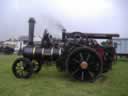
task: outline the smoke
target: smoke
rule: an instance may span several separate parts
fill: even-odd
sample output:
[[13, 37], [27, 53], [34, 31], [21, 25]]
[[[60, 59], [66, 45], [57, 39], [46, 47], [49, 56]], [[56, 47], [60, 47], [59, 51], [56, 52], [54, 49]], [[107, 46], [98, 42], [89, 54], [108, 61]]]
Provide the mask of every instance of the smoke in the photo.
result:
[[56, 25], [59, 30], [61, 30], [65, 29], [65, 28], [61, 22], [56, 22]]
[[[44, 30], [47, 29], [50, 34], [54, 36], [53, 37], [57, 38], [61, 38], [62, 36], [62, 30], [65, 29], [65, 28], [59, 19], [57, 19], [52, 16], [43, 16], [42, 19], [43, 25], [44, 27], [45, 25]], [[37, 21], [37, 23], [38, 23], [38, 22]], [[41, 22], [40, 21], [40, 23], [41, 23]]]

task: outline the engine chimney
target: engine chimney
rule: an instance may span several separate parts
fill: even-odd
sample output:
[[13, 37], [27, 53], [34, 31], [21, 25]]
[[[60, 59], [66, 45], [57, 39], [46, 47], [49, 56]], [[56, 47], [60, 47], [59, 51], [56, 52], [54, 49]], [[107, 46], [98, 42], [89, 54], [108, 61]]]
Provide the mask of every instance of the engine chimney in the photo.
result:
[[34, 32], [34, 27], [36, 22], [34, 18], [30, 18], [28, 22], [29, 22], [29, 32], [28, 36], [29, 34], [28, 39], [28, 43], [29, 45], [33, 45]]
[[65, 41], [66, 37], [65, 38], [66, 29], [63, 28], [62, 31], [62, 40]]

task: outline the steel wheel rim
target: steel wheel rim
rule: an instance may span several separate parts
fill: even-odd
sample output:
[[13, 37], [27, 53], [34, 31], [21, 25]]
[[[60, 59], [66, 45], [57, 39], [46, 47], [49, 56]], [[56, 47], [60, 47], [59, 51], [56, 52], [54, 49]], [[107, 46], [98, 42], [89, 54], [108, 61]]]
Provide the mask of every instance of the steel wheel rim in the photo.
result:
[[33, 68], [34, 71], [38, 70], [39, 66], [39, 64], [36, 60], [32, 60]]
[[[97, 77], [101, 72], [102, 67], [101, 64], [100, 60], [97, 59], [99, 59], [96, 54], [92, 51], [89, 51], [87, 48], [85, 51], [85, 48], [80, 48], [77, 50], [73, 52], [75, 53], [71, 53], [71, 55], [69, 57], [67, 64], [69, 64], [67, 67], [68, 71], [71, 75], [72, 76], [76, 79], [83, 81], [91, 81], [96, 79]], [[80, 66], [82, 62], [86, 62], [88, 64], [84, 66], [86, 67], [85, 68], [81, 68], [81, 66]]]

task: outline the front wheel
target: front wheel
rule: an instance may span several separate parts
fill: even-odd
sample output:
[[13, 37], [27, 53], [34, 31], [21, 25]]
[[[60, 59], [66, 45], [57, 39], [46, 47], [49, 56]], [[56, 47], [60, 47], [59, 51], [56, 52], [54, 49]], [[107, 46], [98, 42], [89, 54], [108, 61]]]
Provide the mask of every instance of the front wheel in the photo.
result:
[[39, 61], [35, 60], [32, 60], [33, 69], [34, 73], [38, 73], [41, 69], [42, 65]]
[[30, 60], [26, 58], [20, 58], [16, 59], [12, 66], [12, 70], [14, 75], [18, 78], [30, 78], [32, 76], [33, 70], [33, 66]]

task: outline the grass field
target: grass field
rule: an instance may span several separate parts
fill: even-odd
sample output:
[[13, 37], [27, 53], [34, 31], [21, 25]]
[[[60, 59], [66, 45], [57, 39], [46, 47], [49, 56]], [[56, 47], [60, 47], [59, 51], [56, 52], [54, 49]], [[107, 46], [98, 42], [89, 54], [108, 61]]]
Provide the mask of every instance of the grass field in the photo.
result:
[[70, 78], [64, 74], [57, 71], [55, 66], [54, 65], [50, 66], [46, 66], [42, 67], [42, 70], [37, 74], [32, 76], [32, 78], [26, 80], [20, 79], [15, 78], [12, 72], [11, 68], [12, 64], [16, 57], [15, 55], [3, 56], [5, 55], [0, 55], [0, 96], [128, 96], [128, 60], [118, 60], [117, 64], [114, 64], [113, 66], [113, 70], [109, 72], [101, 79], [100, 79], [93, 83], [88, 83], [71, 80], [71, 78]]

